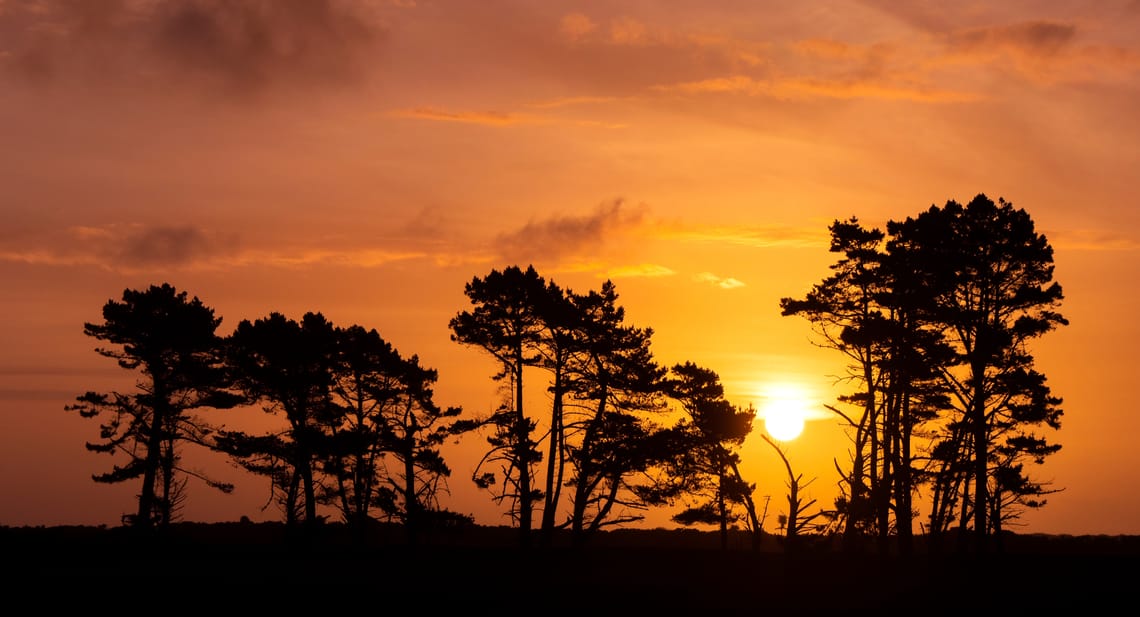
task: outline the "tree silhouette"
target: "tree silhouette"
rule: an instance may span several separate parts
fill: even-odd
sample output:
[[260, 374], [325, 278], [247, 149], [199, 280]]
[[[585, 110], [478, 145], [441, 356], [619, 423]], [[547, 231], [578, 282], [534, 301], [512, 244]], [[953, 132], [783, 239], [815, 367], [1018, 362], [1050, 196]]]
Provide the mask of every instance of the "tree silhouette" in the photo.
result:
[[[783, 315], [802, 315], [813, 322], [824, 344], [849, 356], [857, 392], [839, 398], [861, 410], [853, 417], [832, 406], [847, 421], [853, 433], [852, 467], [842, 479], [848, 493], [837, 504], [846, 517], [845, 537], [850, 540], [865, 531], [875, 531], [884, 542], [893, 525], [906, 551], [910, 543], [912, 498], [920, 483], [931, 485], [930, 533], [936, 536], [956, 522], [964, 529], [972, 524], [977, 546], [984, 551], [986, 536], [1000, 533], [1002, 522], [1016, 518], [1019, 507], [1040, 507], [1045, 488], [1024, 475], [1024, 461], [1039, 463], [1058, 448], [1031, 431], [1039, 426], [1059, 428], [1060, 400], [1051, 395], [1042, 375], [1034, 371], [1028, 341], [1068, 322], [1052, 309], [1062, 300], [1060, 286], [1052, 282], [1052, 250], [1024, 211], [979, 195], [965, 207], [950, 200], [944, 208], [932, 207], [915, 218], [888, 222], [887, 233], [861, 227], [855, 218], [833, 223], [831, 250], [845, 255], [831, 268], [835, 272], [801, 300], [781, 299]], [[912, 442], [918, 436], [926, 442], [927, 464], [922, 470]]]
[[856, 393], [840, 398], [858, 407], [858, 416], [850, 417], [838, 411], [851, 431], [851, 462], [847, 472], [841, 469], [843, 494], [836, 505], [844, 518], [844, 538], [849, 549], [854, 547], [857, 536], [872, 531], [875, 520], [872, 509], [870, 484], [877, 482], [875, 461], [879, 459], [881, 441], [878, 429], [880, 418], [879, 372], [881, 368], [882, 346], [878, 344], [887, 319], [876, 300], [885, 284], [880, 272], [882, 259], [878, 248], [883, 239], [882, 231], [865, 229], [854, 217], [846, 221], [836, 221], [829, 228], [832, 236], [830, 250], [844, 256], [830, 267], [834, 274], [812, 288], [804, 299], [783, 298], [780, 303], [783, 315], [802, 315], [812, 322], [824, 346], [839, 350], [849, 358], [851, 378], [858, 384]]
[[433, 369], [422, 367], [416, 355], [400, 362], [396, 376], [400, 389], [393, 408], [383, 416], [386, 432], [389, 436], [388, 449], [400, 464], [386, 474], [386, 479], [398, 497], [395, 510], [402, 517], [410, 539], [414, 542], [420, 529], [442, 514], [446, 517], [448, 512], [440, 506], [439, 497], [451, 472], [438, 448], [447, 439], [477, 428], [478, 422], [458, 419], [462, 411], [459, 407], [442, 408], [433, 401], [433, 384], [437, 381], [438, 373]]
[[318, 479], [316, 475], [318, 461], [329, 446], [322, 430], [335, 412], [331, 402], [332, 366], [335, 361], [336, 340], [333, 326], [319, 313], [307, 312], [299, 323], [274, 311], [269, 316], [252, 321], [242, 320], [228, 339], [228, 356], [236, 386], [253, 403], [262, 403], [268, 413], [283, 413], [288, 428], [276, 434], [260, 436], [228, 431], [219, 435], [218, 448], [231, 454], [250, 471], [268, 475], [290, 527], [302, 522], [309, 528], [318, 522]]
[[[659, 382], [663, 373], [649, 351], [652, 330], [626, 326], [613, 281], [606, 281], [599, 290], [580, 295], [543, 279], [531, 265], [526, 271], [514, 265], [470, 282], [465, 289], [474, 309], [460, 313], [450, 321], [453, 341], [482, 348], [497, 359], [503, 369], [493, 377], [513, 386], [503, 406], [488, 422], [496, 431], [487, 439], [491, 447], [478, 463], [475, 481], [488, 489], [496, 485], [497, 475], [482, 469], [500, 462], [503, 485], [494, 498], [512, 501], [510, 513], [522, 529], [525, 543], [531, 504], [542, 500], [542, 539], [547, 543], [556, 528], [570, 527], [575, 544], [602, 527], [640, 520], [643, 516], [633, 512], [647, 507], [630, 479], [654, 463], [654, 427], [646, 415], [663, 409]], [[538, 421], [522, 412], [524, 368], [544, 368], [550, 375], [551, 410], [548, 431], [535, 437]], [[539, 449], [544, 442], [548, 451], [545, 490], [536, 489], [532, 466], [543, 459]], [[573, 488], [567, 520], [558, 521], [562, 487]]]
[[475, 481], [488, 489], [496, 483], [496, 473], [482, 471], [485, 464], [501, 463], [502, 485], [494, 499], [510, 503], [509, 512], [521, 532], [520, 541], [529, 545], [534, 503], [543, 498], [542, 491], [534, 488], [533, 467], [541, 458], [532, 435], [536, 424], [524, 411], [524, 369], [538, 363], [536, 348], [541, 338], [542, 323], [537, 311], [546, 294], [545, 282], [531, 265], [524, 271], [517, 266], [509, 266], [502, 271], [494, 270], [481, 279], [477, 277], [465, 285], [465, 293], [472, 306], [471, 310], [459, 312], [449, 323], [452, 341], [481, 348], [500, 362], [501, 370], [493, 376], [511, 387], [511, 395], [490, 421], [496, 432], [488, 440], [491, 448], [476, 467]]
[[849, 551], [861, 548], [859, 540], [864, 534], [876, 534], [883, 549], [892, 530], [898, 534], [902, 550], [909, 551], [912, 532], [911, 501], [915, 488], [913, 476], [914, 456], [912, 440], [915, 427], [949, 405], [937, 380], [938, 369], [948, 357], [938, 324], [924, 329], [921, 307], [927, 296], [924, 279], [903, 254], [884, 251], [884, 232], [863, 227], [856, 218], [832, 223], [830, 251], [843, 255], [831, 268], [834, 274], [812, 288], [804, 299], [781, 299], [782, 315], [800, 315], [812, 322], [823, 346], [839, 350], [849, 359], [847, 382], [853, 383], [856, 391], [841, 396], [839, 401], [855, 406], [856, 412], [850, 414], [834, 406], [826, 406], [841, 418], [849, 430], [852, 446], [849, 467], [841, 470], [843, 492], [835, 505], [843, 524], [844, 544]]
[[134, 528], [168, 527], [175, 517], [185, 483], [181, 476], [197, 476], [213, 487], [229, 493], [233, 485], [216, 481], [180, 466], [179, 443], [205, 444], [214, 429], [192, 413], [200, 409], [233, 407], [239, 400], [225, 391], [226, 382], [219, 351], [220, 340], [214, 332], [222, 321], [196, 297], [188, 299], [187, 294], [166, 283], [140, 291], [126, 288], [121, 301], [109, 300], [102, 309], [104, 323], [85, 323], [83, 333], [114, 347], [98, 347], [96, 353], [116, 360], [121, 368], [141, 373], [135, 394], [87, 392], [66, 408], [88, 418], [104, 417], [100, 430], [101, 443], [86, 443], [90, 451], [127, 455], [127, 464], [114, 466], [111, 472], [92, 476], [98, 482], [116, 483], [142, 478], [136, 513], [126, 518]]
[[827, 523], [821, 525], [815, 524], [816, 520], [822, 518], [827, 519], [831, 518], [832, 513], [819, 510], [809, 513], [805, 510], [815, 504], [815, 499], [805, 501], [800, 492], [814, 481], [803, 482], [802, 474], [796, 474], [783, 448], [770, 437], [762, 433], [760, 437], [774, 449], [784, 466], [788, 477], [786, 484], [788, 488], [787, 500], [788, 504], [788, 513], [782, 517], [781, 524], [785, 532], [785, 550], [790, 553], [798, 552], [801, 547], [804, 533], [810, 530], [826, 527]]
[[667, 410], [662, 401], [661, 381], [665, 372], [654, 359], [650, 349], [653, 330], [626, 325], [624, 308], [619, 305], [616, 286], [607, 279], [598, 291], [571, 295], [571, 300], [578, 313], [576, 336], [577, 345], [568, 385], [575, 406], [568, 424], [568, 454], [574, 468], [569, 483], [573, 490], [569, 524], [573, 542], [580, 545], [601, 528], [634, 522], [645, 517], [634, 512], [647, 509], [643, 486], [633, 480], [672, 455], [667, 448], [669, 443], [652, 417]]
[[675, 445], [674, 457], [665, 467], [669, 474], [661, 483], [656, 493], [658, 500], [667, 503], [692, 498], [698, 499], [673, 517], [674, 521], [685, 525], [714, 524], [719, 527], [722, 548], [727, 548], [729, 525], [741, 520], [752, 533], [755, 547], [759, 545], [763, 530], [751, 496], [755, 487], [743, 479], [739, 468], [740, 458], [737, 452], [752, 429], [755, 410], [737, 408], [724, 398], [724, 391], [716, 372], [689, 362], [672, 366], [665, 390], [670, 397], [680, 402], [685, 415], [671, 430]]
[[566, 405], [570, 387], [570, 373], [576, 361], [581, 361], [580, 331], [583, 325], [583, 316], [571, 299], [571, 294], [550, 280], [546, 286], [545, 294], [535, 299], [539, 302], [536, 307], [542, 326], [537, 352], [539, 356], [538, 365], [550, 372], [551, 409], [547, 439], [546, 471], [541, 527], [543, 544], [549, 544], [557, 523], [556, 519], [566, 478], [569, 454], [567, 440]]
[[[1003, 522], [1017, 516], [1017, 508], [1042, 506], [1046, 487], [1026, 477], [1024, 462], [1039, 463], [1060, 448], [1033, 431], [1041, 427], [1060, 428], [1061, 399], [1052, 395], [1043, 375], [1036, 371], [1028, 342], [1069, 322], [1055, 310], [1063, 299], [1062, 287], [1053, 280], [1053, 251], [1046, 238], [1037, 232], [1029, 214], [1000, 198], [997, 203], [980, 193], [965, 206], [950, 200], [941, 208], [934, 206], [916, 217], [887, 226], [890, 233], [906, 243], [914, 258], [911, 262], [925, 264], [925, 273], [932, 278], [930, 313], [944, 325], [944, 334], [954, 353], [953, 362], [942, 369], [942, 378], [950, 392], [957, 417], [951, 419], [940, 434], [971, 462], [972, 496], [962, 495], [971, 513], [975, 547], [980, 551], [988, 550], [987, 537], [1000, 537]], [[957, 464], [947, 470], [963, 469]]]
[[364, 526], [371, 518], [375, 507], [391, 515], [397, 511], [398, 491], [390, 486], [379, 486], [383, 456], [396, 440], [388, 426], [388, 417], [397, 412], [404, 387], [400, 377], [404, 362], [396, 350], [374, 330], [367, 330], [360, 325], [343, 329], [337, 328], [334, 361], [331, 368], [333, 404], [339, 406], [339, 413], [329, 414], [327, 428], [330, 433], [330, 445], [323, 460], [323, 471], [332, 477], [332, 496], [345, 521], [355, 526]]

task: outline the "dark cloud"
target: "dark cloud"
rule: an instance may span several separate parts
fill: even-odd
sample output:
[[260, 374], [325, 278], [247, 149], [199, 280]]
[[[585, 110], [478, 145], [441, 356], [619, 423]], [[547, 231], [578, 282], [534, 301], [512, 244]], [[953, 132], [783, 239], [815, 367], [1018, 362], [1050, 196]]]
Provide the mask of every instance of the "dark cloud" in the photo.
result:
[[176, 266], [191, 263], [208, 251], [210, 242], [205, 233], [198, 228], [187, 226], [165, 227], [144, 228], [134, 232], [122, 239], [123, 247], [118, 260], [124, 265], [133, 267]]
[[0, 70], [33, 83], [85, 80], [101, 84], [140, 84], [164, 88], [173, 86], [206, 87], [232, 94], [249, 94], [280, 86], [307, 86], [351, 83], [361, 77], [385, 35], [382, 26], [365, 10], [366, 4], [328, 0], [160, 0], [149, 2], [120, 0], [47, 0], [36, 3], [3, 4], [0, 8]]
[[647, 212], [645, 207], [631, 207], [619, 198], [609, 203], [600, 204], [591, 214], [575, 216], [564, 216], [529, 222], [518, 230], [498, 237], [494, 246], [506, 259], [522, 263], [549, 260], [559, 260], [567, 256], [596, 255], [602, 252], [608, 240], [619, 232], [637, 227], [646, 221]]
[[281, 80], [336, 82], [350, 81], [359, 76], [367, 60], [366, 51], [376, 42], [379, 32], [362, 15], [353, 12], [350, 4], [341, 5], [328, 0], [288, 0], [233, 2], [218, 0], [167, 2], [154, 16], [154, 49], [177, 70], [182, 69], [219, 80], [225, 86], [238, 89], [257, 89]]
[[1028, 56], [1045, 56], [1052, 55], [1068, 46], [1076, 37], [1077, 29], [1073, 24], [1045, 21], [1033, 21], [997, 27], [972, 29], [956, 32], [948, 37], [948, 45], [952, 51], [969, 53], [990, 51], [996, 49], [1008, 50]]

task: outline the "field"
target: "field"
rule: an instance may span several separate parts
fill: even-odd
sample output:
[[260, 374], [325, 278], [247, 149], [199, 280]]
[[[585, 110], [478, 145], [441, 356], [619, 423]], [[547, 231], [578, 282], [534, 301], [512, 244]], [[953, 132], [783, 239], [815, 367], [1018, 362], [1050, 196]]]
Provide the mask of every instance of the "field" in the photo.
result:
[[109, 608], [165, 614], [317, 611], [322, 614], [345, 611], [398, 615], [473, 614], [665, 614], [789, 614], [893, 614], [936, 615], [1055, 612], [1058, 607], [1077, 607], [1082, 613], [1136, 606], [1133, 588], [1139, 570], [1140, 537], [1006, 535], [1001, 553], [898, 556], [873, 551], [851, 556], [821, 544], [795, 554], [786, 553], [774, 537], [754, 551], [740, 535], [724, 550], [716, 533], [681, 530], [629, 530], [604, 533], [585, 547], [572, 547], [561, 537], [546, 546], [519, 547], [516, 529], [476, 528], [432, 536], [412, 547], [396, 533], [381, 530], [362, 539], [332, 525], [305, 541], [292, 540], [280, 524], [180, 524], [162, 538], [142, 540], [122, 527], [0, 528], [6, 575], [3, 583], [9, 603], [35, 602], [36, 612]]

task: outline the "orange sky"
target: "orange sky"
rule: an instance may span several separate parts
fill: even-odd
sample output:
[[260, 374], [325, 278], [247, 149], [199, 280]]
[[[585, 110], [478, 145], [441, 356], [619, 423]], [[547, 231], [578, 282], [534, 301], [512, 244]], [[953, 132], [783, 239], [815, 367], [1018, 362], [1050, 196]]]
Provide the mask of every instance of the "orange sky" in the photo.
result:
[[[448, 319], [468, 306], [462, 285], [496, 267], [532, 264], [546, 277], [582, 293], [612, 277], [630, 323], [655, 329], [653, 351], [664, 365], [690, 360], [719, 372], [734, 403], [762, 405], [766, 384], [802, 383], [830, 404], [842, 358], [811, 345], [807, 321], [779, 316], [779, 298], [800, 295], [828, 274], [827, 224], [853, 215], [874, 226], [982, 192], [1026, 209], [1052, 244], [1070, 326], [1044, 336], [1034, 350], [1055, 394], [1063, 397], [1062, 450], [1034, 473], [1063, 491], [1024, 518], [1026, 532], [1140, 534], [1135, 448], [1140, 418], [1132, 409], [1140, 300], [1140, 209], [1135, 207], [1140, 151], [1140, 9], [1138, 1], [908, 2], [783, 3], [751, 0], [634, 2], [404, 0], [248, 2], [149, 0], [0, 0], [0, 312], [0, 525], [119, 524], [138, 487], [95, 485], [89, 476], [107, 470], [113, 460], [84, 451], [99, 424], [62, 411], [83, 390], [129, 387], [134, 378], [99, 356], [81, 328], [124, 290], [168, 282], [217, 310], [225, 334], [243, 318], [321, 311], [335, 324], [374, 327], [403, 353], [439, 370], [436, 401], [482, 414], [497, 405], [489, 359], [449, 341]], [[183, 518], [199, 521], [277, 519], [261, 481], [208, 456], [199, 463], [239, 485], [229, 497], [193, 483]], [[821, 506], [835, 496], [834, 457], [846, 461], [846, 442], [835, 421], [814, 419], [788, 453]], [[505, 523], [488, 497], [467, 480], [483, 440], [445, 451], [454, 472], [446, 505], [488, 524]], [[784, 506], [785, 478], [775, 453], [759, 439], [749, 439], [742, 454], [772, 530]], [[230, 425], [266, 421], [253, 413], [209, 418]]]

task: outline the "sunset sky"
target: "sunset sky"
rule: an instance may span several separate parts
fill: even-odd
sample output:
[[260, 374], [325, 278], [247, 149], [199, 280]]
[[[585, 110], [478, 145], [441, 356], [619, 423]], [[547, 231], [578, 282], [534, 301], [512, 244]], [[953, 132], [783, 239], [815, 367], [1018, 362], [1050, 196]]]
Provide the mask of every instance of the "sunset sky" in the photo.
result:
[[[1135, 408], [1140, 315], [1140, 0], [958, 2], [868, 0], [794, 3], [758, 0], [562, 1], [373, 0], [369, 1], [0, 0], [0, 473], [0, 525], [116, 524], [133, 506], [138, 486], [93, 483], [116, 460], [86, 452], [84, 442], [98, 438], [98, 424], [62, 409], [84, 391], [128, 388], [134, 377], [97, 353], [82, 327], [125, 290], [168, 282], [215, 309], [225, 335], [242, 319], [320, 311], [336, 325], [375, 328], [402, 353], [440, 371], [435, 401], [483, 415], [499, 403], [488, 357], [449, 340], [448, 319], [468, 307], [463, 284], [504, 266], [533, 264], [545, 278], [582, 293], [613, 279], [630, 323], [654, 329], [653, 350], [661, 364], [694, 361], [720, 374], [731, 402], [760, 407], [780, 387], [799, 386], [817, 411], [846, 390], [833, 384], [844, 365], [838, 353], [813, 346], [808, 322], [780, 315], [779, 298], [802, 295], [829, 273], [828, 224], [854, 215], [871, 227], [982, 193], [1026, 210], [1052, 245], [1068, 326], [1046, 335], [1032, 348], [1066, 414], [1052, 439], [1064, 447], [1033, 475], [1062, 489], [1017, 532], [1140, 535], [1140, 415]], [[193, 521], [279, 520], [263, 481], [209, 456], [200, 466], [239, 485], [228, 497], [193, 482], [183, 517]], [[830, 506], [848, 445], [836, 419], [820, 412], [786, 451], [819, 505]], [[444, 505], [487, 524], [506, 524], [497, 507], [468, 479], [484, 441], [474, 436], [444, 452], [454, 472]], [[771, 532], [785, 507], [786, 475], [770, 446], [755, 437], [741, 451]], [[268, 422], [258, 409], [208, 416], [217, 424]]]

